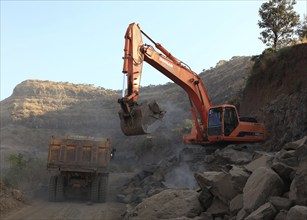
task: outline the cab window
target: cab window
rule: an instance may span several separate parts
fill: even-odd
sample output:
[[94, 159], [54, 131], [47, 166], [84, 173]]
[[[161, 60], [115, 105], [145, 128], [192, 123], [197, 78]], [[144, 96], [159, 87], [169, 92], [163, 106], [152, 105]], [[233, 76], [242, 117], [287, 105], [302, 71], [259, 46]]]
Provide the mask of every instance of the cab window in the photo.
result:
[[208, 125], [208, 134], [209, 136], [220, 135], [222, 134], [222, 108], [213, 108], [209, 110]]
[[226, 109], [225, 107], [224, 120], [224, 134], [225, 136], [229, 136], [232, 132], [238, 125], [238, 120], [236, 112], [234, 108], [228, 107]]

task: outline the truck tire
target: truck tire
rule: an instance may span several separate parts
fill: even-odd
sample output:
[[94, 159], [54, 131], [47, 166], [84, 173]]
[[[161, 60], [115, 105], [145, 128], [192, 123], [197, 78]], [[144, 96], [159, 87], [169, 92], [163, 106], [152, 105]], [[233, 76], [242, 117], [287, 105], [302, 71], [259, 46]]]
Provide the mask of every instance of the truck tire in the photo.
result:
[[64, 176], [59, 176], [57, 177], [56, 192], [56, 200], [57, 202], [61, 202], [64, 201]]
[[49, 182], [49, 189], [48, 187], [49, 194], [49, 201], [51, 202], [55, 202], [56, 200], [56, 188], [57, 176], [51, 176]]
[[99, 177], [97, 176], [98, 177], [94, 177], [91, 185], [91, 201], [94, 202], [98, 202], [99, 200]]
[[106, 175], [102, 175], [100, 179], [99, 188], [99, 202], [103, 203], [106, 202], [107, 193], [108, 183], [108, 174], [104, 174]]

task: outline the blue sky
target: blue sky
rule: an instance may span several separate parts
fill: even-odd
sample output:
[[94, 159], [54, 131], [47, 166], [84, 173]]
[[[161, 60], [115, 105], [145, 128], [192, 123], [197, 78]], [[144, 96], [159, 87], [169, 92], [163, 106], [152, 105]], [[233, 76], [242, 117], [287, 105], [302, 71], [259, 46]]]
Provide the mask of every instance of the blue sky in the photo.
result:
[[[197, 73], [214, 66], [220, 60], [228, 60], [234, 56], [246, 56], [259, 54], [266, 48], [258, 38], [260, 31], [257, 24], [259, 18], [258, 11], [263, 1], [121, 1], [5, 1], [1, 0], [1, 100], [11, 95], [15, 86], [24, 80], [33, 79], [90, 84], [110, 89], [121, 89], [123, 76], [122, 72], [124, 37], [126, 29], [131, 22], [139, 23], [143, 31], [156, 41], [160, 43], [176, 57], [186, 63]], [[150, 84], [157, 85], [171, 81], [146, 63], [144, 65], [141, 85], [145, 86]], [[295, 8], [302, 18], [307, 12], [306, 0], [299, 0]]]

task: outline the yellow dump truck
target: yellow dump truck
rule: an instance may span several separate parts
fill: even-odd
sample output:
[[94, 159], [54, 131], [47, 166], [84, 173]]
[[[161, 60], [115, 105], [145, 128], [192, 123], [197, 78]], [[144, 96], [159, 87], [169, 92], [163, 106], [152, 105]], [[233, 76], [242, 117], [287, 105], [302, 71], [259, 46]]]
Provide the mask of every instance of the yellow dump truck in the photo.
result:
[[57, 202], [62, 201], [66, 198], [76, 194], [83, 197], [85, 196], [93, 202], [105, 202], [107, 193], [109, 171], [108, 170], [111, 154], [111, 146], [110, 139], [106, 138], [98, 138], [78, 136], [71, 136], [64, 138], [59, 138], [51, 137], [50, 142], [48, 156], [47, 168], [51, 173], [52, 175], [49, 182], [49, 201]]

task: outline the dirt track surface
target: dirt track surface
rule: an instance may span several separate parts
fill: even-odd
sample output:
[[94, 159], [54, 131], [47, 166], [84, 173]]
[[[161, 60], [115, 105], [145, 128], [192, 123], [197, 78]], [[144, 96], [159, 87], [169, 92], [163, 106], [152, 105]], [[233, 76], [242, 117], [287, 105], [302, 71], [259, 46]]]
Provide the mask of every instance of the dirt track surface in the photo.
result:
[[72, 201], [59, 203], [53, 203], [42, 200], [37, 200], [32, 204], [24, 207], [18, 210], [12, 212], [0, 219], [7, 220], [60, 220], [65, 219], [78, 220], [116, 220], [122, 219], [121, 214], [125, 212], [126, 205], [121, 203], [106, 203], [102, 204], [100, 203], [96, 203], [89, 205], [85, 202]]
[[29, 204], [11, 211], [7, 215], [1, 216], [0, 220], [69, 220], [119, 220], [124, 218], [121, 216], [126, 210], [126, 204], [116, 202], [116, 195], [118, 190], [127, 179], [131, 178], [134, 173], [110, 173], [109, 180], [109, 187], [107, 199], [108, 201], [105, 203], [91, 203], [86, 201], [74, 200], [70, 200], [63, 202], [48, 202], [48, 198], [46, 197], [34, 200]]

